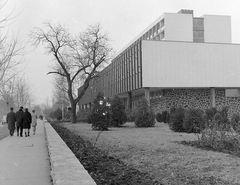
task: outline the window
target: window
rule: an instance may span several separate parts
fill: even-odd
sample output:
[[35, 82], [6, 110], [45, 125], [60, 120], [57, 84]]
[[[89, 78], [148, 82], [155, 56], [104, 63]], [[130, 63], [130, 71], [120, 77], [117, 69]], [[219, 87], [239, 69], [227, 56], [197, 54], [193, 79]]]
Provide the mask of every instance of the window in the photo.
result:
[[157, 35], [156, 34], [156, 25], [152, 28], [153, 32], [153, 36]]
[[165, 22], [163, 18], [160, 22], [160, 27], [162, 28], [165, 24]]
[[203, 32], [204, 28], [204, 19], [202, 18], [193, 18], [193, 30], [202, 30]]
[[165, 34], [164, 29], [160, 34], [160, 40], [164, 39], [165, 38]]
[[160, 33], [160, 23], [161, 22], [157, 23], [157, 33]]
[[196, 42], [204, 42], [204, 31], [198, 30], [199, 31], [195, 31], [197, 30], [193, 31], [193, 41]]

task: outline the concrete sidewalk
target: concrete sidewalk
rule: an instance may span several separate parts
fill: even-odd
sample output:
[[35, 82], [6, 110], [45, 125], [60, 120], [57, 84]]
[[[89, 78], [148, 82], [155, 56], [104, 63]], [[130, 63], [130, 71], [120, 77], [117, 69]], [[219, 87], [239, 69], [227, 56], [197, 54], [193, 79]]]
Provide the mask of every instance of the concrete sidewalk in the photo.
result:
[[0, 141], [0, 185], [51, 185], [51, 178], [49, 158], [45, 136], [44, 125], [44, 121], [38, 120], [37, 130], [35, 135], [32, 134], [32, 128], [30, 133], [30, 137], [17, 137], [15, 132], [13, 137], [9, 136]]

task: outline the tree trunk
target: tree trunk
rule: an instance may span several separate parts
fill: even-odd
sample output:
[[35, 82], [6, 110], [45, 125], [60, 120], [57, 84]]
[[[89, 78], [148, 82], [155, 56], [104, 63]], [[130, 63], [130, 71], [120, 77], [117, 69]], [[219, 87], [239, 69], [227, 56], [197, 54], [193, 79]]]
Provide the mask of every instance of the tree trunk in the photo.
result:
[[77, 104], [73, 102], [71, 102], [71, 121], [72, 123], [76, 123], [77, 121], [76, 110], [76, 106]]

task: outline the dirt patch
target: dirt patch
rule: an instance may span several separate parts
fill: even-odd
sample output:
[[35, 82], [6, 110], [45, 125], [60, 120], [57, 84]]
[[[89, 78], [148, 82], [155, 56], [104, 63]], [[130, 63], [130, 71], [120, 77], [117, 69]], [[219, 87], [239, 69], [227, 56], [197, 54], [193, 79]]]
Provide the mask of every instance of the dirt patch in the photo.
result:
[[[135, 128], [133, 123], [127, 123], [126, 125], [120, 128], [110, 128], [110, 131], [103, 131], [97, 141], [96, 146], [101, 150], [108, 153], [111, 156], [120, 160], [126, 164], [130, 165], [142, 172], [147, 173], [155, 179], [165, 184], [217, 184], [221, 185], [230, 184], [240, 184], [240, 160], [235, 156], [218, 152], [208, 151], [189, 146], [185, 146], [177, 143], [175, 141], [192, 140], [198, 139], [195, 134], [177, 133], [171, 131], [165, 123], [157, 123], [153, 128]], [[91, 125], [86, 123], [73, 124], [69, 123], [62, 123], [62, 125], [94, 144], [99, 132], [91, 130]]]

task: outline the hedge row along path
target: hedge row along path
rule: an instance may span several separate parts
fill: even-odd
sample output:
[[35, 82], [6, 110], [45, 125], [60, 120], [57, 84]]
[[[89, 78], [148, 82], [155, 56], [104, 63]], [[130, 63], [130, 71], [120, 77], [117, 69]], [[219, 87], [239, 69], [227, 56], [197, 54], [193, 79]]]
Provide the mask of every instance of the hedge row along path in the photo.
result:
[[[138, 172], [142, 173], [140, 176], [150, 180], [148, 184], [187, 184], [191, 185], [198, 184], [204, 185], [208, 184], [225, 185], [231, 185], [240, 184], [240, 161], [238, 157], [232, 155], [219, 152], [209, 151], [180, 144], [178, 142], [186, 140], [186, 141], [198, 139], [195, 134], [179, 133], [172, 132], [169, 128], [167, 124], [161, 123], [156, 123], [155, 127], [147, 128], [138, 128], [134, 127], [134, 123], [129, 123], [119, 128], [110, 128], [110, 130], [102, 132], [97, 140], [96, 147], [108, 156], [104, 157], [109, 163], [113, 163], [109, 159], [117, 160], [121, 163], [136, 171], [134, 173], [138, 174]], [[68, 123], [61, 123], [61, 125], [69, 129], [73, 133], [80, 136], [84, 141], [88, 141], [91, 143], [95, 143], [99, 131], [92, 131], [91, 124], [83, 123], [74, 124]], [[89, 165], [93, 165], [92, 168], [96, 168], [99, 159], [96, 156], [90, 159], [95, 162], [94, 166], [90, 161], [86, 161]], [[69, 136], [68, 140], [70, 145], [74, 145], [81, 142], [73, 142]], [[83, 152], [76, 148], [76, 152]], [[123, 170], [120, 174], [124, 175], [124, 167]], [[90, 153], [93, 151], [87, 151]], [[110, 171], [108, 168], [106, 170]], [[115, 176], [114, 174], [111, 178]]]

